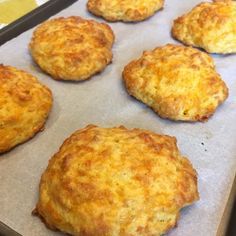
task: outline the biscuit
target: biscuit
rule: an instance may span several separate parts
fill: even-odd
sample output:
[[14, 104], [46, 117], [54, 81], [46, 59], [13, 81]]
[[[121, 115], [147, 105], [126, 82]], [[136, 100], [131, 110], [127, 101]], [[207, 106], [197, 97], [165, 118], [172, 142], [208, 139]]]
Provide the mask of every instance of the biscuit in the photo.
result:
[[205, 50], [210, 53], [217, 53], [221, 54], [236, 53], [236, 2], [226, 1], [218, 1], [213, 3], [207, 2], [201, 3], [195, 7], [188, 13], [180, 17], [175, 20], [172, 29], [172, 33], [173, 37], [187, 45], [203, 48]]
[[52, 96], [51, 92], [47, 87], [43, 85], [34, 77], [28, 73], [10, 66], [0, 65], [0, 153], [6, 152], [19, 144], [24, 142], [34, 136], [39, 131], [42, 129], [50, 111], [52, 104]]
[[213, 0], [213, 2], [232, 2], [234, 0]]
[[97, 73], [102, 71], [112, 60], [112, 53], [111, 49], [114, 41], [114, 34], [110, 27], [106, 24], [97, 22], [93, 20], [88, 20], [78, 17], [73, 16], [73, 17], [64, 18], [62, 17], [46, 21], [34, 30], [32, 39], [29, 45], [32, 56], [37, 64], [41, 67], [41, 69], [51, 75], [55, 80], [75, 80], [73, 81], [85, 80]]
[[40, 216], [49, 228], [75, 235], [119, 236], [130, 235], [161, 235], [176, 225], [180, 209], [199, 199], [197, 187], [197, 174], [188, 160], [180, 154], [174, 137], [159, 135], [149, 131], [138, 129], [127, 129], [123, 126], [114, 128], [103, 128], [90, 125], [85, 128], [77, 131], [65, 141], [58, 152], [52, 157], [46, 170], [43, 174], [40, 183], [39, 201], [33, 213]]
[[225, 84], [221, 79], [220, 75], [216, 72], [213, 60], [209, 55], [194, 48], [177, 45], [166, 44], [168, 45], [156, 48], [152, 51], [147, 51], [143, 53], [142, 57], [129, 63], [125, 68], [123, 72], [123, 79], [129, 94], [151, 107], [160, 117], [174, 120], [191, 121], [202, 121], [206, 120], [214, 113], [216, 109], [228, 96], [228, 90]]
[[89, 0], [87, 4], [87, 7], [90, 12], [97, 16], [100, 16], [109, 21], [117, 21], [132, 22], [141, 21], [146, 19], [153, 15], [155, 12], [163, 8], [164, 2], [164, 0]]

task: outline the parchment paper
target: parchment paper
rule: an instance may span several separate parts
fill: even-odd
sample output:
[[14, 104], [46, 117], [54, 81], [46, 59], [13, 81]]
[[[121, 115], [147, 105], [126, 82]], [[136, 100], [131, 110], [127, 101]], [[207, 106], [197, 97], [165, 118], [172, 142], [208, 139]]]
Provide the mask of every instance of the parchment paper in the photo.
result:
[[[109, 23], [116, 35], [116, 41], [113, 48], [114, 56], [113, 63], [107, 67], [105, 71], [89, 80], [77, 83], [55, 81], [45, 74], [33, 63], [28, 51], [28, 44], [32, 34], [32, 29], [0, 47], [0, 62], [6, 64], [18, 67], [27, 71], [38, 77], [40, 81], [47, 85], [52, 90], [54, 97], [54, 106], [46, 125], [45, 130], [37, 135], [31, 140], [0, 156], [0, 220], [24, 236], [33, 236], [60, 235], [59, 233], [48, 230], [38, 218], [30, 215], [38, 198], [38, 184], [42, 173], [46, 167], [49, 159], [57, 151], [64, 140], [74, 131], [91, 123], [106, 127], [118, 126], [122, 124], [130, 128], [135, 127], [143, 128], [177, 137], [179, 147], [183, 155], [188, 156], [199, 174], [199, 188], [201, 200], [195, 204], [183, 210], [177, 227], [167, 235], [174, 236], [215, 236], [231, 190], [236, 168], [236, 77], [236, 55], [221, 56], [213, 55], [217, 70], [230, 89], [230, 95], [227, 101], [220, 107], [212, 118], [207, 123], [189, 123], [168, 121], [160, 118], [149, 108], [129, 96], [123, 86], [121, 78], [123, 67], [130, 61], [140, 56], [143, 50], [148, 50], [167, 43], [178, 43], [170, 37], [170, 31], [173, 20], [187, 11], [200, 2], [200, 0], [166, 0], [164, 10], [159, 12], [146, 21], [134, 24], [128, 23]], [[77, 15], [89, 18], [95, 18], [99, 21], [104, 21], [91, 15], [86, 10], [86, 0], [80, 0], [73, 5], [56, 15], [65, 16]]]

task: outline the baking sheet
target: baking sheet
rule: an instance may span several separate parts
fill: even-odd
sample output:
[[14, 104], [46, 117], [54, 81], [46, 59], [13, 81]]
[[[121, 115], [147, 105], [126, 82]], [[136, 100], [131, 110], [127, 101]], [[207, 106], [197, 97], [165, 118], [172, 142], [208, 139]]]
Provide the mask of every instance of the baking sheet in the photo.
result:
[[21, 1], [15, 0], [1, 0], [0, 3], [0, 29], [5, 26], [9, 24], [38, 7], [50, 0], [25, 0]]
[[[221, 56], [213, 55], [217, 70], [227, 84], [230, 90], [230, 95], [227, 101], [220, 107], [212, 118], [207, 123], [189, 123], [168, 121], [160, 118], [149, 108], [129, 96], [123, 86], [121, 78], [123, 67], [131, 60], [140, 56], [143, 50], [151, 49], [167, 43], [178, 43], [170, 37], [170, 31], [173, 19], [187, 11], [200, 2], [200, 0], [166, 0], [165, 8], [146, 21], [138, 23], [109, 23], [116, 35], [116, 41], [113, 48], [114, 56], [113, 63], [107, 67], [105, 71], [89, 80], [77, 83], [55, 81], [45, 74], [33, 63], [28, 51], [28, 44], [32, 34], [32, 30], [28, 31], [0, 47], [0, 62], [21, 68], [37, 76], [39, 80], [51, 88], [54, 96], [54, 105], [44, 131], [38, 134], [31, 140], [0, 156], [0, 220], [24, 236], [33, 236], [60, 235], [60, 233], [48, 230], [38, 218], [31, 216], [31, 212], [35, 205], [38, 198], [38, 184], [42, 173], [46, 167], [49, 159], [58, 149], [64, 140], [74, 131], [91, 123], [107, 127], [124, 125], [130, 128], [135, 127], [143, 128], [177, 137], [179, 147], [183, 155], [188, 156], [199, 174], [199, 188], [201, 200], [195, 204], [182, 210], [178, 227], [169, 232], [168, 236], [215, 236], [227, 202], [235, 175], [236, 165], [236, 87], [236, 55]], [[102, 20], [91, 15], [86, 10], [86, 0], [80, 0], [61, 12], [56, 16], [66, 16], [75, 15]]]
[[[2, 25], [0, 21], [0, 46], [6, 42], [19, 35], [25, 31], [35, 26], [41, 22], [45, 20], [59, 12], [63, 9], [70, 5], [77, 0], [45, 0], [39, 0], [37, 4], [41, 3], [41, 6], [38, 7], [21, 17], [11, 23], [7, 25], [6, 24]], [[1, 3], [2, 0], [0, 0], [0, 3]], [[1, 10], [0, 11], [0, 16], [1, 14]], [[0, 5], [0, 9], [1, 9], [1, 5]]]

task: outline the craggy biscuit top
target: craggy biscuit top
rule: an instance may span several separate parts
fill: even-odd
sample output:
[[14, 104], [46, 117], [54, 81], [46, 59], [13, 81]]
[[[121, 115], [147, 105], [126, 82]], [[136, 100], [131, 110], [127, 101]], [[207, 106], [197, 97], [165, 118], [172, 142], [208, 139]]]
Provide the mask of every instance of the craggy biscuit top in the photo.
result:
[[164, 0], [89, 0], [87, 4], [88, 10], [92, 13], [98, 16], [101, 16], [107, 20], [112, 21], [141, 21], [153, 15], [154, 13], [162, 8], [164, 4]]
[[232, 1], [219, 1], [211, 3], [207, 2], [201, 3], [195, 7], [188, 13], [182, 16], [175, 20], [173, 26], [172, 31], [172, 35], [177, 39], [188, 45], [200, 47], [211, 53], [220, 53], [224, 54], [229, 53], [236, 53], [236, 2]]
[[175, 226], [181, 208], [198, 200], [197, 175], [190, 162], [179, 153], [175, 138], [163, 135], [159, 135], [149, 131], [138, 129], [128, 129], [124, 127], [110, 128], [102, 128], [91, 125], [77, 131], [63, 143], [59, 151], [52, 157], [46, 170], [42, 176], [40, 184], [40, 194], [38, 203], [34, 213], [40, 215], [48, 227], [74, 235], [120, 236], [137, 235], [160, 235]]
[[114, 35], [110, 27], [106, 24], [97, 22], [93, 20], [88, 20], [78, 17], [73, 16], [73, 17], [64, 18], [62, 17], [46, 21], [34, 30], [32, 39], [30, 43], [30, 50], [34, 59], [41, 68], [55, 79], [70, 80], [82, 80], [90, 78], [93, 75], [103, 70], [112, 60], [112, 54], [111, 50], [114, 40]]
[[213, 2], [231, 2], [235, 0], [233, 0], [213, 0]]
[[0, 65], [0, 153], [4, 152], [9, 150], [18, 144], [23, 142], [30, 138], [41, 129], [42, 129], [52, 105], [52, 95], [50, 90], [45, 86], [39, 83], [35, 77], [21, 70], [19, 70], [13, 67]]
[[168, 44], [162, 47], [158, 47], [152, 51], [146, 51], [140, 59], [133, 61], [126, 66], [123, 72], [123, 78], [127, 89], [129, 93], [149, 106], [162, 117], [175, 120], [200, 121], [208, 119], [214, 112], [218, 105], [222, 103], [228, 96], [228, 90], [225, 84], [215, 70], [214, 63], [212, 59], [209, 55], [194, 48]]

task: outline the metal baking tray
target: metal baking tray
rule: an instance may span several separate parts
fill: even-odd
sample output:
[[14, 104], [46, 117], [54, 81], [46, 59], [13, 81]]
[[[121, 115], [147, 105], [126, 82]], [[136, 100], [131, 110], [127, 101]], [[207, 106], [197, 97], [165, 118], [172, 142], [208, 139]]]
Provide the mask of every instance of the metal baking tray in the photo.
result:
[[33, 27], [53, 15], [72, 4], [73, 3], [78, 0], [49, 0], [49, 1], [42, 5], [20, 18], [8, 25], [1, 29], [0, 30], [0, 45], [1, 45], [20, 34], [25, 31]]
[[[164, 10], [159, 12], [146, 21], [134, 24], [128, 23], [109, 23], [116, 35], [116, 41], [113, 48], [114, 57], [113, 62], [103, 72], [84, 82], [75, 83], [55, 81], [41, 71], [33, 62], [28, 52], [28, 44], [32, 35], [32, 29], [7, 42], [10, 37], [6, 32], [5, 44], [0, 47], [0, 63], [12, 65], [25, 70], [36, 76], [53, 91], [54, 99], [54, 105], [44, 131], [38, 134], [32, 139], [0, 157], [0, 219], [5, 225], [0, 226], [4, 235], [10, 235], [8, 226], [24, 236], [29, 236], [61, 235], [45, 228], [38, 218], [30, 216], [31, 211], [34, 207], [38, 197], [38, 182], [43, 171], [46, 167], [49, 159], [58, 149], [64, 140], [74, 131], [90, 123], [108, 127], [120, 125], [124, 125], [129, 128], [137, 127], [151, 130], [158, 133], [163, 133], [177, 137], [178, 142], [181, 152], [191, 160], [199, 175], [200, 201], [182, 211], [178, 227], [170, 232], [167, 236], [224, 236], [235, 193], [234, 183], [236, 166], [235, 151], [236, 127], [235, 123], [236, 111], [236, 88], [235, 73], [236, 55], [221, 56], [217, 55], [212, 55], [216, 64], [216, 68], [230, 89], [230, 95], [226, 102], [220, 107], [212, 118], [207, 123], [195, 123], [173, 122], [159, 118], [153, 111], [129, 96], [123, 86], [121, 78], [123, 67], [132, 60], [140, 56], [143, 50], [148, 50], [169, 43], [178, 43], [170, 37], [170, 30], [173, 19], [189, 10], [202, 0], [182, 0], [180, 5], [178, 0], [166, 0]], [[86, 0], [80, 0], [56, 15], [61, 16], [79, 15], [86, 18], [91, 18], [104, 22], [102, 19], [94, 17], [86, 11]], [[31, 18], [27, 24], [29, 28], [39, 23], [38, 19], [45, 19], [45, 11], [41, 11], [42, 15], [38, 18]], [[75, 2], [58, 0], [53, 2], [60, 3], [64, 2], [69, 3]], [[13, 37], [23, 31], [17, 29]]]

